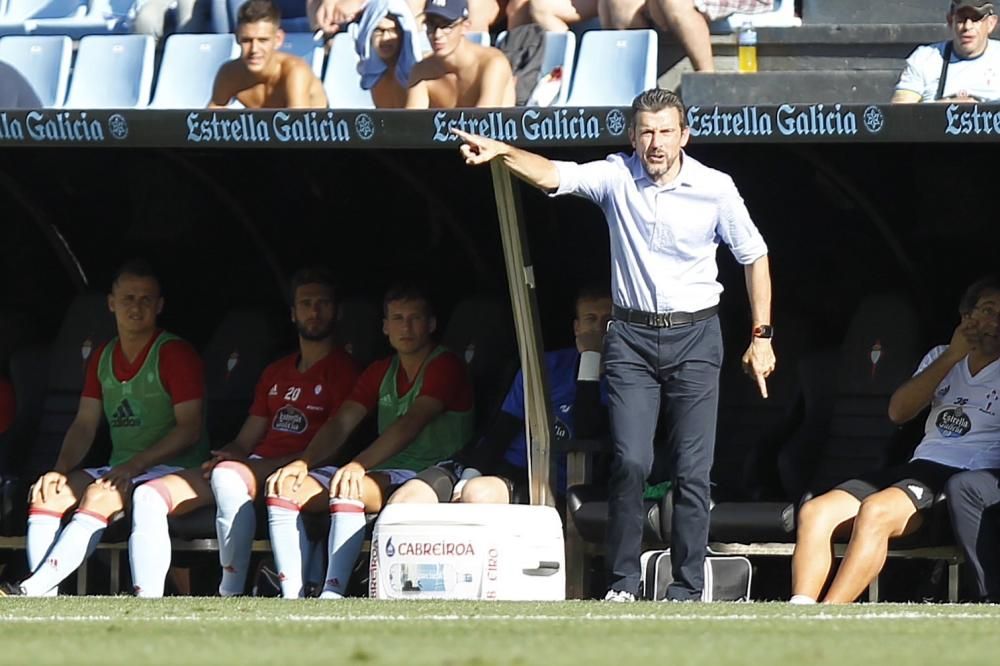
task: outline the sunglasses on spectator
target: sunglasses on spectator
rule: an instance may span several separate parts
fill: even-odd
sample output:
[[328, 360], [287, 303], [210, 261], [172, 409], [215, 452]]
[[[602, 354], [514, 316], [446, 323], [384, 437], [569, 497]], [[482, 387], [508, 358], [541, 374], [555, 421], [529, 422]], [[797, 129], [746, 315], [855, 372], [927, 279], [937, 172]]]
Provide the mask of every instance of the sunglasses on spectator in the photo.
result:
[[448, 23], [433, 21], [425, 21], [425, 28], [426, 32], [429, 36], [433, 36], [439, 30], [443, 32], [447, 35], [451, 33], [464, 19], [460, 19], [453, 22]]

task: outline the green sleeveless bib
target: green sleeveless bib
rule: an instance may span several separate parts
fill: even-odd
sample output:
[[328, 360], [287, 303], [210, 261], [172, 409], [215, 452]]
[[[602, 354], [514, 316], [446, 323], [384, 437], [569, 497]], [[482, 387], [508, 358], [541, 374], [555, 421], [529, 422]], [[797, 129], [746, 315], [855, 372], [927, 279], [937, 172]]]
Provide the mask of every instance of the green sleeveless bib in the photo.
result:
[[[463, 412], [444, 411], [423, 428], [414, 440], [405, 449], [374, 469], [404, 469], [420, 471], [448, 457], [467, 443], [472, 438], [474, 427], [474, 414], [471, 409]], [[394, 357], [380, 385], [377, 417], [379, 434], [383, 433], [391, 424], [408, 411], [414, 400], [419, 396], [426, 366], [435, 358], [447, 350], [439, 345], [429, 355], [409, 391], [403, 396], [398, 395], [396, 378], [399, 367], [399, 356]]]
[[[112, 359], [114, 347], [119, 343], [117, 337], [108, 343], [99, 359], [98, 376], [102, 388], [104, 412], [110, 427], [112, 450], [109, 464], [113, 466], [123, 463], [160, 441], [176, 424], [173, 406], [170, 396], [162, 385], [159, 370], [159, 351], [164, 344], [180, 338], [163, 331], [152, 345], [142, 366], [132, 379], [122, 382], [114, 376]], [[203, 429], [200, 441], [191, 449], [164, 464], [185, 467], [193, 467], [206, 459], [208, 451], [208, 440]]]

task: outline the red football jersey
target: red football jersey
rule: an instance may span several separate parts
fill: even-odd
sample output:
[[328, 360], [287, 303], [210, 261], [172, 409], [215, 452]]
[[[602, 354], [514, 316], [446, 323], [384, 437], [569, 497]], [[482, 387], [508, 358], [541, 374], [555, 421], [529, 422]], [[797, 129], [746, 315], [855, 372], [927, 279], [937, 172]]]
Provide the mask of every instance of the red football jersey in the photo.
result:
[[258, 444], [253, 453], [264, 458], [272, 458], [297, 453], [304, 450], [322, 424], [333, 415], [352, 390], [358, 374], [354, 362], [346, 352], [336, 349], [303, 373], [297, 370], [298, 354], [292, 354], [273, 363], [264, 370], [256, 388], [254, 402], [249, 412], [253, 415], [268, 419], [270, 427], [263, 440]]

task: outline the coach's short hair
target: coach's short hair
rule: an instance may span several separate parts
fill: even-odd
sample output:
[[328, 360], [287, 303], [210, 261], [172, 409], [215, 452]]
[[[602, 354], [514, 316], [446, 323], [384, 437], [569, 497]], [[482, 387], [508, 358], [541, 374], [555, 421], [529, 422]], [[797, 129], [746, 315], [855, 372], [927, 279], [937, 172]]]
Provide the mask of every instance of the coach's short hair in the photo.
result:
[[994, 292], [1000, 294], [1000, 278], [996, 275], [989, 275], [981, 278], [970, 285], [964, 292], [959, 304], [959, 312], [962, 314], [970, 313], [975, 307], [981, 297], [987, 292]]
[[249, 0], [241, 5], [237, 14], [237, 26], [255, 23], [261, 21], [267, 21], [272, 23], [276, 26], [280, 26], [281, 18], [281, 12], [277, 5], [271, 0]]
[[639, 112], [650, 112], [655, 113], [667, 108], [674, 108], [678, 111], [681, 129], [687, 128], [687, 121], [685, 108], [680, 96], [670, 90], [654, 88], [642, 92], [633, 99], [632, 106], [632, 116], [631, 123], [634, 127], [636, 117]]

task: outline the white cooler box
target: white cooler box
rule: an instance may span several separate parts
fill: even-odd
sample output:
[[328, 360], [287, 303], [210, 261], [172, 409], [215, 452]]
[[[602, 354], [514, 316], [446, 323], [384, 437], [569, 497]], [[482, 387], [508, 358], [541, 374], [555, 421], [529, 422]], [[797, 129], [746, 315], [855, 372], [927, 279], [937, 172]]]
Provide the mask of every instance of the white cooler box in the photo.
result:
[[371, 546], [370, 597], [382, 599], [565, 600], [565, 553], [561, 519], [555, 509], [542, 506], [475, 504], [392, 504], [384, 509], [375, 524]]

